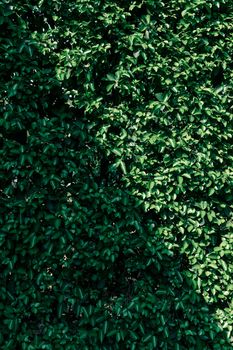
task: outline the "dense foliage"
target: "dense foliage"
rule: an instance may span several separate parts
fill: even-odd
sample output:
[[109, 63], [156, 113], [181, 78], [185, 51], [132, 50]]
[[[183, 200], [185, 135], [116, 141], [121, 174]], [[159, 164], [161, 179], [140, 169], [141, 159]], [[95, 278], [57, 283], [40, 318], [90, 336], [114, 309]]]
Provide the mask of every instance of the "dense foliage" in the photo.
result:
[[232, 108], [233, 4], [231, 0], [104, 0], [0, 0], [0, 200], [1, 204], [0, 231], [1, 262], [0, 275], [0, 345], [1, 349], [129, 350], [151, 349], [176, 350], [233, 349], [233, 283], [233, 193]]

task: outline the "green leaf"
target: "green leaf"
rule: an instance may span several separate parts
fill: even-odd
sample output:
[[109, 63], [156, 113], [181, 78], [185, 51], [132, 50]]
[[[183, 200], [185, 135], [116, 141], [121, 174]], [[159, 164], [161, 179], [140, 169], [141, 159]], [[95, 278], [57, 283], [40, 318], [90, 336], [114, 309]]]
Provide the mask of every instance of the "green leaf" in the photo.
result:
[[119, 163], [122, 170], [123, 174], [126, 174], [127, 173], [125, 163], [122, 161], [119, 162]]

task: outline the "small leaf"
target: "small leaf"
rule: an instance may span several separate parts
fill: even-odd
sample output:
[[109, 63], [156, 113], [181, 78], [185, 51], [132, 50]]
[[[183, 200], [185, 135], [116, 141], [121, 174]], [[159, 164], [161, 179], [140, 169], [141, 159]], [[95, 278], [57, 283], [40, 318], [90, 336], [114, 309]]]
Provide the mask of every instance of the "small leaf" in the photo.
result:
[[123, 173], [126, 174], [127, 173], [125, 163], [121, 160], [119, 163]]

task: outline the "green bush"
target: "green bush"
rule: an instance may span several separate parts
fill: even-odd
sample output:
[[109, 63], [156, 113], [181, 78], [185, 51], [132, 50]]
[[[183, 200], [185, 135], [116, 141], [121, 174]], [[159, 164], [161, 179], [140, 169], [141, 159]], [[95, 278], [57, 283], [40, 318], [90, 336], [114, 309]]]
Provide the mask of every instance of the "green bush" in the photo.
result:
[[1, 256], [0, 287], [0, 345], [2, 349], [131, 350], [150, 349], [177, 350], [232, 349], [233, 307], [233, 255], [232, 251], [233, 235], [233, 163], [232, 142], [233, 122], [232, 105], [233, 5], [231, 0], [144, 0], [138, 1], [62, 0], [0, 0], [0, 100], [1, 104], [0, 165], [1, 230], [0, 234]]

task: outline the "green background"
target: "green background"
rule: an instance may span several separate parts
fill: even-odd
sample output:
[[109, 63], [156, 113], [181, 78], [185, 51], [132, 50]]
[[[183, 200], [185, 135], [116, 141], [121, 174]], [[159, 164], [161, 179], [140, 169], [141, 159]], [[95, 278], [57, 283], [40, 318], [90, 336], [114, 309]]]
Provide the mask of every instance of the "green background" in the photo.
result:
[[0, 272], [0, 349], [123, 350], [127, 349], [200, 350], [208, 349], [225, 350], [233, 348], [233, 282], [233, 200], [233, 156], [232, 141], [233, 117], [232, 110], [233, 2], [225, 0], [114, 1], [88, 0], [65, 1], [55, 0], [16, 1], [0, 0], [0, 234], [1, 263]]

